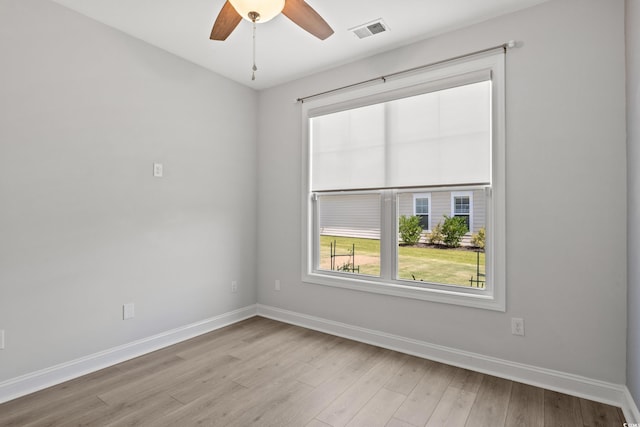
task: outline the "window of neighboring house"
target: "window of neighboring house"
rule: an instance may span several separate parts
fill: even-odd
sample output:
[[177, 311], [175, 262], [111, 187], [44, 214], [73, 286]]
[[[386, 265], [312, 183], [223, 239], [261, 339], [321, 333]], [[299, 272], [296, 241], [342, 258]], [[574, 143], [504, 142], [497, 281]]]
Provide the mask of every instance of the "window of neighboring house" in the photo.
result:
[[423, 230], [427, 231], [431, 229], [430, 222], [430, 212], [431, 198], [430, 193], [422, 193], [418, 194], [414, 194], [414, 214], [420, 218], [420, 224]]
[[473, 232], [473, 192], [452, 192], [451, 197], [451, 216], [456, 217], [462, 217], [465, 221], [468, 231]]
[[[303, 235], [302, 278], [304, 282], [503, 311], [505, 307], [505, 234], [504, 54], [485, 54], [472, 59], [387, 81], [384, 85], [343, 92], [303, 104], [303, 128], [308, 139], [303, 148]], [[447, 216], [463, 217], [472, 232], [475, 223], [486, 230], [482, 246], [469, 246], [475, 239], [450, 239], [442, 234]], [[399, 217], [419, 215], [422, 228], [422, 241], [406, 242], [399, 231]]]

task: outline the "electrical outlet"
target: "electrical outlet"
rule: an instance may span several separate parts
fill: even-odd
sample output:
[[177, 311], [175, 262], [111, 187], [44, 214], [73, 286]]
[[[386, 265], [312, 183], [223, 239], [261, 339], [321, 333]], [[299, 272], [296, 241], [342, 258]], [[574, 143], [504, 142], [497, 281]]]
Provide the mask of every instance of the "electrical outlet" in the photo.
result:
[[131, 319], [135, 317], [135, 308], [134, 303], [128, 303], [123, 305], [123, 320], [126, 320]]
[[236, 293], [238, 289], [238, 286], [237, 281], [232, 281], [231, 284], [231, 291], [232, 293]]
[[153, 171], [154, 177], [163, 177], [163, 164], [161, 163], [154, 163], [153, 166]]
[[277, 279], [275, 281], [275, 288], [274, 286], [275, 291], [280, 291], [281, 287], [280, 286], [280, 281], [281, 280]]
[[0, 350], [3, 350], [5, 347], [5, 332], [4, 330], [0, 330]]
[[513, 335], [525, 336], [524, 325], [524, 320], [521, 318], [512, 318], [511, 321], [511, 331]]

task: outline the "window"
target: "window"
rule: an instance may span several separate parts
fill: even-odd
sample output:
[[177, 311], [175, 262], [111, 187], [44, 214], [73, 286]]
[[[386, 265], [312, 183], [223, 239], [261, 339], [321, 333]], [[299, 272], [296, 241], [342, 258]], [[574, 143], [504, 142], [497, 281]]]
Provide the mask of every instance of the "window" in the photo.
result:
[[[303, 104], [303, 126], [307, 140], [304, 146], [303, 185], [303, 281], [311, 283], [504, 311], [505, 270], [504, 227], [504, 55], [486, 54], [464, 61], [388, 81], [383, 85], [344, 92]], [[401, 215], [419, 217], [422, 230], [417, 241], [403, 242], [398, 223]], [[448, 217], [462, 217], [468, 228], [452, 240], [441, 234]], [[473, 234], [485, 228], [484, 248], [474, 245]], [[446, 244], [457, 249], [442, 249]]]
[[319, 253], [318, 270], [345, 272], [379, 277], [380, 273], [380, 195], [375, 193], [365, 193], [337, 194], [318, 194], [316, 202], [319, 225], [318, 247]]
[[456, 217], [460, 217], [464, 219], [467, 228], [470, 232], [474, 231], [472, 218], [473, 216], [473, 192], [451, 192], [451, 216]]
[[431, 229], [430, 224], [430, 213], [431, 197], [430, 193], [421, 193], [417, 194], [414, 194], [413, 198], [414, 202], [414, 214], [420, 218], [420, 224], [423, 230], [428, 231]]

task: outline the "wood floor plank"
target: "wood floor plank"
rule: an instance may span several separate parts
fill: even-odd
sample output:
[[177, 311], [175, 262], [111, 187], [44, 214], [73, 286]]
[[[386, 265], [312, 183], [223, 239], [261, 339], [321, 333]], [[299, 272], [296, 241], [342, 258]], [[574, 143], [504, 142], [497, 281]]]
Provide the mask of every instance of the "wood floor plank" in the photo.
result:
[[[204, 365], [191, 361], [182, 360], [178, 363], [161, 371], [150, 372], [132, 379], [128, 383], [112, 388], [106, 392], [98, 394], [101, 399], [109, 404], [116, 404], [144, 398], [148, 395], [152, 395], [162, 391], [168, 392], [172, 390], [178, 389], [182, 386], [192, 386], [202, 378], [207, 378], [207, 375], [217, 375], [237, 363], [237, 359], [227, 355], [220, 355], [203, 359]], [[162, 375], [157, 374], [162, 371]]]
[[204, 394], [179, 408], [171, 412], [157, 422], [155, 427], [169, 427], [195, 425], [194, 419], [200, 414], [213, 412], [224, 406], [229, 402], [238, 401], [246, 396], [246, 388], [234, 383], [236, 387], [228, 389], [226, 393], [221, 396], [217, 395]]
[[402, 394], [409, 395], [420, 380], [432, 366], [433, 362], [427, 361], [429, 360], [411, 356], [396, 374], [391, 377], [389, 381], [385, 385], [386, 389]]
[[300, 352], [296, 351], [296, 358], [298, 361], [306, 363], [313, 366], [312, 361], [316, 359], [320, 355], [325, 354], [341, 342], [347, 341], [343, 338], [318, 332], [315, 338], [312, 340], [313, 344], [302, 350]]
[[[254, 360], [260, 357], [264, 357], [265, 351], [273, 352], [277, 352], [281, 346], [294, 341], [298, 338], [303, 337], [306, 331], [304, 329], [289, 325], [285, 325], [280, 327], [274, 327], [267, 331], [251, 342], [247, 343], [243, 341], [243, 345], [235, 346], [227, 353], [242, 360]], [[272, 346], [273, 340], [278, 342], [277, 346]], [[268, 346], [263, 345], [265, 342], [269, 342]]]
[[466, 391], [463, 389], [449, 385], [434, 410], [425, 427], [456, 427], [465, 425], [466, 422], [476, 399], [477, 393]]
[[424, 426], [431, 416], [433, 412], [456, 373], [457, 368], [447, 365], [439, 363], [434, 363], [428, 371], [420, 380], [403, 404], [395, 413], [394, 417], [405, 422], [418, 426]]
[[24, 427], [47, 426], [54, 426], [63, 425], [69, 421], [81, 416], [88, 412], [100, 410], [106, 407], [104, 402], [94, 396], [84, 396], [71, 401], [65, 402], [64, 412], [54, 410], [47, 412], [38, 411], [38, 413], [28, 414], [31, 419], [29, 421], [25, 420], [10, 420], [4, 419], [1, 424], [4, 426], [10, 426], [12, 425]]
[[66, 382], [11, 401], [0, 405], [0, 410], [1, 418], [7, 423], [12, 419], [27, 419], [38, 416], [38, 413], [49, 413], [64, 405], [68, 401], [77, 400], [79, 396], [95, 395], [96, 390], [107, 388], [116, 385], [126, 383], [129, 379], [116, 367], [110, 367]]
[[215, 399], [241, 389], [246, 388], [241, 385], [216, 375], [207, 377], [174, 386], [168, 386], [167, 391], [173, 398], [185, 405], [190, 403], [204, 396]]
[[[201, 405], [201, 399], [197, 399], [176, 412], [185, 412], [190, 414], [181, 425], [199, 424], [210, 425], [226, 425], [252, 408], [262, 404], [266, 400], [275, 402], [284, 396], [288, 396], [290, 392], [301, 393], [310, 391], [311, 387], [296, 380], [302, 370], [306, 368], [304, 364], [298, 364], [287, 372], [273, 381], [251, 388], [244, 388], [235, 393], [223, 396], [212, 402], [209, 396], [204, 397], [206, 405]], [[193, 408], [199, 408], [195, 412]], [[172, 425], [180, 425], [176, 423]]]
[[514, 382], [512, 387], [511, 396], [508, 409], [505, 426], [524, 427], [544, 427], [544, 392], [542, 389], [528, 385]]
[[343, 340], [332, 347], [322, 356], [314, 358], [308, 362], [313, 368], [300, 377], [300, 381], [313, 386], [318, 386], [324, 382], [327, 378], [332, 376], [346, 366], [359, 357], [359, 353], [364, 350], [367, 346], [366, 344], [352, 342], [347, 340]]
[[[214, 425], [226, 426], [235, 420], [243, 418], [246, 413], [252, 413], [253, 419], [258, 418], [258, 422], [263, 416], [262, 410], [272, 404], [276, 405], [285, 404], [293, 396], [300, 393], [306, 393], [310, 391], [310, 386], [294, 380], [284, 382], [280, 382], [277, 387], [273, 387], [252, 389], [246, 389], [238, 395], [240, 399], [229, 400], [225, 400], [223, 405], [218, 406], [213, 409], [196, 415], [193, 419], [197, 424]], [[255, 405], [258, 405], [259, 414], [255, 412]], [[259, 426], [264, 424], [260, 421]]]
[[117, 369], [112, 367], [55, 386], [7, 403], [0, 405], [0, 420], [3, 420], [2, 426], [9, 425], [23, 426], [35, 419], [39, 419], [60, 412], [62, 407], [67, 412], [71, 412], [72, 408], [83, 402], [88, 402], [92, 405], [97, 398], [95, 391], [108, 387], [125, 383], [130, 380]]
[[560, 393], [548, 390], [544, 390], [544, 423], [545, 427], [563, 427], [578, 426], [582, 427], [584, 425], [582, 417], [579, 399], [575, 397]]
[[406, 362], [409, 356], [387, 350], [384, 350], [384, 354], [382, 359], [335, 400], [322, 412], [315, 418], [334, 427], [341, 427], [347, 424], [353, 417], [377, 392]]
[[246, 333], [239, 339], [246, 343], [253, 343], [264, 339], [268, 339], [276, 334], [280, 334], [281, 331], [289, 330], [304, 329], [293, 325], [287, 324], [270, 319], [264, 319], [266, 322], [260, 322], [259, 328], [253, 327], [246, 329]]
[[384, 427], [391, 418], [395, 412], [407, 397], [406, 395], [389, 390], [385, 388], [381, 388], [372, 398], [351, 420], [346, 427]]
[[332, 427], [320, 421], [315, 419], [314, 419], [305, 425], [305, 427]]
[[[296, 381], [292, 381], [266, 395], [261, 395], [258, 401], [252, 406], [233, 418], [229, 423], [222, 424], [229, 427], [261, 426], [265, 425], [266, 420], [269, 420], [274, 412], [278, 412], [290, 402], [295, 402], [309, 393], [313, 389], [309, 385]], [[218, 421], [216, 417], [214, 424]]]
[[368, 346], [356, 359], [329, 378], [302, 399], [282, 410], [264, 425], [276, 427], [285, 426], [296, 427], [307, 424], [332, 402], [381, 360], [384, 354], [384, 350], [376, 347]]
[[182, 404], [178, 402], [170, 396], [162, 392], [160, 392], [154, 395], [150, 395], [143, 399], [108, 406], [97, 411], [88, 411], [80, 418], [73, 420], [64, 420], [70, 425], [103, 426], [107, 426], [138, 425], [142, 423], [150, 424], [163, 417], [170, 412], [182, 406]]
[[[305, 334], [300, 336], [299, 340], [286, 341], [280, 344], [274, 351], [266, 353], [263, 358], [254, 358], [251, 369], [245, 369], [240, 373], [232, 378], [232, 380], [246, 387], [250, 387], [258, 385], [271, 380], [273, 377], [285, 372], [294, 364], [299, 363], [296, 354], [299, 347], [305, 352], [308, 346], [314, 347], [312, 342], [304, 341], [309, 336]], [[310, 369], [310, 365], [306, 364]]]
[[580, 399], [579, 398], [584, 427], [605, 427], [624, 424], [618, 413], [617, 408], [605, 404], [584, 399]]
[[492, 427], [505, 425], [505, 422], [511, 393], [512, 381], [507, 380], [492, 376], [485, 375], [480, 386], [477, 393], [476, 400], [469, 415], [465, 427]]
[[450, 384], [450, 386], [472, 393], [477, 393], [484, 377], [484, 374], [460, 368], [456, 370], [456, 373]]
[[166, 377], [160, 377], [151, 373], [145, 375], [135, 376], [128, 375], [129, 381], [113, 387], [103, 393], [96, 394], [97, 396], [108, 404], [116, 404], [138, 399], [142, 399], [150, 394], [155, 394], [165, 388], [165, 381], [169, 378], [173, 379], [177, 376], [189, 369], [189, 365], [183, 359], [177, 359], [181, 361], [162, 371]]
[[[248, 326], [235, 328], [235, 324], [223, 329], [224, 333], [220, 336], [217, 331], [206, 334], [209, 339], [201, 341], [196, 338], [196, 342], [192, 345], [187, 341], [177, 344], [173, 353], [181, 358], [189, 360], [193, 357], [198, 357], [205, 353], [211, 352], [228, 354], [230, 350], [247, 345], [244, 339], [249, 339], [255, 335], [261, 336], [268, 333], [273, 330], [277, 330], [282, 327], [277, 322], [264, 318], [265, 322], [255, 322]], [[170, 352], [173, 346], [163, 349]]]
[[385, 427], [418, 427], [411, 424], [410, 424], [401, 420], [399, 420], [396, 418], [392, 418], [386, 425]]
[[200, 370], [195, 372], [195, 376], [193, 380], [173, 385], [171, 394], [182, 402], [186, 403], [194, 399], [201, 392], [217, 381], [231, 381], [244, 386], [255, 385], [269, 380], [279, 373], [285, 373], [291, 364], [284, 365], [280, 362], [287, 352], [294, 352], [294, 347], [281, 347], [279, 339], [272, 343], [273, 349], [265, 350], [261, 356], [255, 358], [248, 363], [228, 354], [217, 354], [213, 352], [214, 357], [208, 353], [199, 354], [191, 353], [189, 361], [202, 366]]

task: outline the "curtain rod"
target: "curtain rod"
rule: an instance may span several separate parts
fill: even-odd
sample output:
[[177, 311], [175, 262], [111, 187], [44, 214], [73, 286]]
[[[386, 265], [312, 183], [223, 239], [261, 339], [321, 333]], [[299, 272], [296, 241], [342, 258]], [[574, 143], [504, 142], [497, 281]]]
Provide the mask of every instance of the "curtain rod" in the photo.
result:
[[468, 53], [442, 60], [419, 66], [388, 74], [362, 81], [322, 92], [298, 98], [296, 101], [302, 103], [309, 99], [355, 87], [378, 81], [385, 83], [388, 78], [420, 70], [460, 59], [480, 54], [494, 50], [503, 49], [505, 53], [508, 48], [512, 48], [516, 46], [516, 43], [513, 39], [503, 44]]

